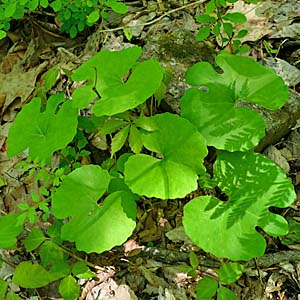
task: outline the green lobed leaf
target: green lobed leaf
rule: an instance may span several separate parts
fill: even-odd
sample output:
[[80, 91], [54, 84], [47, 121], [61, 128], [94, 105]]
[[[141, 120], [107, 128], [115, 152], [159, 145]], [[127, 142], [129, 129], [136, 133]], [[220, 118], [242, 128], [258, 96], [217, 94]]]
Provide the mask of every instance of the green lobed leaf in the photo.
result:
[[97, 101], [93, 108], [93, 112], [98, 116], [106, 115], [111, 116], [136, 107], [153, 95], [160, 85], [163, 77], [163, 72], [158, 62], [154, 60], [150, 60], [139, 63], [135, 61], [141, 56], [141, 47], [134, 46], [120, 51], [113, 51], [103, 50], [94, 56], [73, 72], [72, 79], [76, 81], [87, 80], [96, 80], [96, 90], [101, 95], [101, 99]]
[[131, 234], [135, 227], [136, 207], [135, 202], [136, 196], [129, 192], [120, 191], [112, 193], [105, 199], [101, 205], [96, 204], [107, 189], [110, 181], [108, 172], [95, 165], [90, 165], [79, 168], [67, 175], [53, 197], [52, 204], [52, 213], [58, 218], [63, 218], [72, 217], [71, 221], [63, 225], [62, 230], [62, 238], [76, 243], [77, 249], [89, 253], [93, 252], [100, 253], [124, 242]]
[[53, 276], [41, 266], [37, 264], [32, 264], [31, 262], [27, 261], [26, 262], [22, 262], [16, 267], [13, 278], [13, 283], [18, 285], [24, 288], [37, 288], [42, 287], [47, 285], [51, 282], [55, 280], [55, 277]]
[[220, 268], [218, 273], [220, 281], [225, 284], [229, 284], [234, 282], [239, 279], [243, 272], [244, 268], [244, 266], [240, 264], [236, 263], [223, 263]]
[[260, 154], [249, 151], [245, 153], [239, 152], [232, 153], [226, 152], [220, 152], [214, 167], [214, 175], [220, 189], [229, 197], [229, 201], [223, 201], [211, 196], [197, 197], [185, 205], [183, 222], [186, 233], [196, 245], [218, 257], [224, 257], [235, 261], [240, 260], [249, 260], [263, 255], [266, 247], [265, 239], [256, 230], [257, 225], [268, 234], [274, 236], [285, 235], [289, 229], [286, 221], [282, 216], [269, 212], [269, 207], [288, 207], [296, 198], [293, 186], [282, 170], [271, 161]]
[[239, 300], [239, 299], [232, 291], [227, 288], [223, 286], [220, 286], [219, 291], [218, 289], [217, 300]]
[[65, 300], [75, 300], [79, 298], [80, 294], [80, 288], [75, 279], [70, 275], [66, 277], [60, 282], [59, 288], [59, 292], [63, 298]]
[[29, 234], [23, 241], [23, 243], [25, 247], [27, 252], [29, 252], [37, 248], [45, 239], [45, 238], [41, 230], [37, 228], [32, 228], [31, 232]]
[[167, 113], [156, 115], [150, 118], [156, 123], [158, 130], [151, 132], [142, 132], [142, 139], [144, 147], [150, 151], [157, 153], [158, 158], [143, 154], [132, 155], [125, 164], [125, 182], [133, 192], [142, 195], [164, 199], [168, 199], [181, 198], [197, 188], [197, 175], [204, 171], [203, 163], [203, 158], [207, 155], [207, 151], [205, 141], [194, 126], [188, 121], [176, 115]]
[[22, 224], [18, 224], [18, 217], [22, 214], [18, 213], [11, 213], [9, 214], [4, 216], [0, 216], [0, 248], [10, 248], [15, 246], [17, 240], [17, 236], [21, 233], [23, 229], [23, 225]]
[[233, 55], [226, 52], [221, 52], [216, 58], [216, 64], [224, 70], [222, 74], [217, 73], [209, 63], [205, 62], [199, 62], [194, 65], [188, 70], [186, 78], [187, 82], [193, 86], [205, 86], [211, 83], [219, 83], [225, 85], [232, 90], [235, 102], [239, 100], [245, 100], [262, 106], [268, 109], [279, 109], [288, 99], [288, 89], [281, 77], [277, 76], [272, 70], [261, 65], [250, 58]]
[[197, 285], [197, 300], [211, 300], [214, 295], [216, 294], [218, 287], [218, 283], [217, 281], [213, 279], [208, 277], [205, 277], [200, 280], [199, 281]]
[[[206, 139], [208, 145], [213, 146], [219, 149], [224, 149], [230, 151], [247, 150], [251, 149], [258, 144], [260, 140], [265, 134], [265, 123], [263, 118], [254, 111], [250, 109], [242, 107], [236, 107], [233, 91], [224, 85], [215, 83], [216, 84], [206, 84], [208, 89], [207, 91], [195, 88], [191, 88], [186, 91], [181, 100], [181, 114], [197, 127], [199, 131]], [[209, 81], [213, 79], [207, 69], [206, 75]]]
[[[41, 112], [41, 98], [33, 98], [30, 103], [25, 105], [17, 116], [10, 129], [7, 141], [8, 148], [7, 150], [7, 154], [10, 158], [29, 148], [29, 154], [32, 159], [44, 163], [49, 163], [53, 152], [63, 148], [70, 142], [71, 142], [77, 131], [77, 109], [72, 108], [72, 104], [70, 100], [65, 102], [64, 96], [61, 92], [61, 94], [52, 95], [48, 100], [45, 111]], [[60, 108], [56, 114], [56, 111], [60, 105]]]

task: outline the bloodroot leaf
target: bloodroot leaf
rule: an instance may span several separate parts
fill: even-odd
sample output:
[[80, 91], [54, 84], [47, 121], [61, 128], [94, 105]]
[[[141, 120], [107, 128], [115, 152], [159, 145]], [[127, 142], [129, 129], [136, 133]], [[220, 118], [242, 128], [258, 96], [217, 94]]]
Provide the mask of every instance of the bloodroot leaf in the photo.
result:
[[[159, 87], [163, 77], [163, 72], [158, 62], [154, 60], [150, 60], [141, 62], [136, 61], [141, 55], [142, 51], [140, 47], [135, 46], [119, 51], [112, 51], [104, 50], [95, 55], [85, 63], [75, 70], [72, 76], [73, 80], [78, 81], [87, 80], [89, 84], [95, 84], [95, 89], [102, 98], [96, 102], [93, 108], [93, 112], [98, 116], [111, 116], [136, 107], [141, 104], [154, 94]], [[82, 103], [86, 104], [86, 102], [80, 101]]]
[[214, 174], [220, 188], [228, 197], [229, 201], [223, 201], [211, 196], [197, 197], [185, 205], [183, 223], [187, 234], [196, 245], [220, 258], [228, 258], [232, 260], [249, 260], [263, 255], [266, 247], [265, 239], [256, 230], [257, 225], [268, 234], [274, 236], [285, 235], [288, 231], [288, 224], [284, 218], [269, 211], [269, 207], [276, 207], [283, 208], [289, 206], [296, 198], [293, 186], [283, 171], [272, 162], [260, 154], [252, 152], [238, 153], [220, 152], [214, 167]]
[[28, 148], [30, 157], [35, 161], [43, 163], [49, 163], [52, 155], [54, 152], [63, 148], [70, 142], [71, 142], [76, 133], [77, 127], [77, 109], [72, 108], [71, 101], [65, 101], [63, 94], [57, 94], [51, 96], [48, 100], [45, 111], [41, 112], [41, 98], [33, 98], [30, 103], [25, 105], [21, 111], [17, 116], [13, 124], [10, 129], [7, 142], [8, 146], [7, 153], [9, 157], [16, 155]]
[[120, 191], [112, 193], [105, 199], [101, 205], [97, 203], [106, 191], [110, 181], [110, 177], [107, 171], [102, 169], [99, 166], [91, 165], [79, 168], [67, 175], [61, 185], [53, 196], [52, 204], [53, 208], [52, 211], [57, 218], [63, 218], [72, 217], [71, 221], [63, 225], [62, 230], [62, 238], [76, 243], [77, 249], [89, 253], [93, 252], [100, 253], [104, 251], [109, 250], [114, 246], [122, 244], [131, 234], [135, 227], [136, 209], [136, 196], [130, 192]]
[[204, 169], [202, 162], [207, 153], [205, 141], [194, 126], [187, 120], [176, 115], [165, 113], [149, 118], [154, 123], [157, 130], [153, 131], [145, 131], [141, 134], [144, 147], [150, 151], [157, 153], [157, 157], [153, 157], [145, 154], [139, 154], [129, 157], [125, 165], [125, 182], [133, 192], [142, 195], [164, 199], [171, 199], [184, 197], [184, 196], [197, 188], [197, 182], [198, 174], [202, 173]]
[[198, 128], [200, 132], [207, 140], [207, 144], [223, 150], [232, 151], [243, 151], [251, 149], [256, 146], [265, 133], [265, 126], [263, 118], [254, 111], [240, 105], [238, 102], [242, 100], [254, 103], [262, 106], [268, 109], [278, 109], [288, 100], [288, 88], [284, 83], [284, 81], [271, 70], [262, 66], [250, 58], [233, 55], [224, 52], [218, 55], [215, 63], [225, 71], [221, 74], [216, 72], [210, 64], [206, 62], [200, 62], [194, 65], [188, 70], [186, 78], [188, 83], [194, 86], [186, 91], [181, 101], [182, 116], [188, 119]]
[[265, 135], [265, 124], [263, 118], [254, 111], [250, 109], [242, 107], [236, 107], [233, 92], [224, 85], [217, 84], [207, 84], [208, 91], [191, 88], [187, 90], [181, 100], [182, 116], [186, 118], [197, 127], [199, 131], [207, 140], [207, 144], [215, 147], [219, 149], [224, 149], [228, 151], [249, 150], [259, 143], [260, 139]]

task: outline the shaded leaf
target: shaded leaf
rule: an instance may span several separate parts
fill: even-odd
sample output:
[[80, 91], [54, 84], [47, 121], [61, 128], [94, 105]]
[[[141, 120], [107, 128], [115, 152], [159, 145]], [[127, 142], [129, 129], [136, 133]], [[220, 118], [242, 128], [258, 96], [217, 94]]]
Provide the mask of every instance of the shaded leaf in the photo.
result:
[[268, 234], [274, 236], [285, 235], [289, 229], [286, 220], [281, 216], [270, 212], [268, 207], [288, 207], [296, 198], [293, 186], [282, 170], [271, 161], [259, 154], [253, 152], [237, 153], [221, 152], [214, 166], [214, 174], [221, 190], [229, 197], [229, 201], [221, 201], [216, 198], [209, 196], [197, 197], [185, 205], [183, 223], [187, 234], [193, 242], [207, 252], [213, 253], [216, 257], [224, 257], [234, 260], [249, 260], [263, 255], [266, 248], [265, 238], [255, 230], [257, 225]]
[[232, 90], [235, 102], [239, 100], [244, 100], [258, 104], [268, 109], [278, 109], [288, 100], [288, 88], [284, 83], [284, 81], [271, 70], [262, 66], [250, 58], [233, 55], [223, 52], [216, 57], [216, 64], [223, 69], [224, 73], [220, 74], [216, 72], [210, 64], [206, 62], [201, 62], [197, 63], [190, 68], [187, 73], [187, 82], [194, 86], [205, 86], [211, 83], [218, 83], [223, 84]]
[[[230, 89], [223, 85], [217, 84], [207, 84], [208, 91], [192, 88], [187, 90], [181, 100], [181, 104], [182, 116], [186, 118], [197, 127], [200, 133], [206, 138], [207, 144], [215, 147], [219, 149], [224, 149], [229, 151], [246, 150], [251, 149], [258, 144], [260, 140], [265, 134], [265, 126], [264, 119], [254, 111], [243, 107], [236, 107], [233, 93]], [[210, 74], [207, 69], [206, 77], [210, 80]]]

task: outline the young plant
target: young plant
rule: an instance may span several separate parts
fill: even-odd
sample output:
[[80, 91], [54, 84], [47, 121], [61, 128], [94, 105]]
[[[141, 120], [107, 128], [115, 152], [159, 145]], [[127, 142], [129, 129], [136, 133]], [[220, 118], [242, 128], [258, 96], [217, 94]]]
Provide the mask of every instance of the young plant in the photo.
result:
[[108, 14], [107, 11], [110, 7], [115, 13], [123, 14], [127, 13], [128, 9], [126, 5], [118, 0], [77, 0], [73, 1], [67, 0], [55, 0], [50, 2], [50, 6], [57, 14], [57, 21], [62, 22], [61, 31], [69, 33], [71, 38], [76, 37], [78, 33], [89, 27], [93, 25], [101, 18], [107, 18]]
[[215, 36], [219, 41], [222, 49], [229, 46], [231, 53], [244, 53], [249, 51], [250, 47], [242, 44], [240, 39], [247, 35], [248, 31], [246, 29], [242, 29], [238, 32], [235, 32], [234, 27], [237, 24], [245, 23], [248, 20], [244, 14], [238, 12], [230, 13], [223, 13], [223, 9], [227, 7], [229, 3], [233, 3], [238, 1], [236, 0], [210, 0], [206, 5], [205, 13], [200, 15], [196, 17], [196, 21], [203, 25], [199, 30], [196, 37], [200, 41], [207, 39], [211, 35]]
[[43, 8], [49, 7], [48, 6], [48, 0], [38, 0], [34, 1], [30, 0], [17, 0], [11, 1], [5, 0], [1, 0], [0, 3], [0, 40], [4, 38], [6, 36], [6, 32], [10, 29], [10, 21], [13, 19], [17, 20], [23, 18], [26, 13], [34, 12], [37, 8], [38, 10], [39, 5]]
[[230, 284], [234, 282], [239, 279], [243, 272], [244, 267], [240, 264], [236, 263], [224, 263], [220, 268], [218, 275], [218, 280], [210, 277], [205, 277], [201, 279], [198, 283], [197, 288], [197, 300], [210, 300], [216, 296], [217, 296], [217, 299], [230, 300], [238, 300], [237, 296], [229, 289], [225, 285]]

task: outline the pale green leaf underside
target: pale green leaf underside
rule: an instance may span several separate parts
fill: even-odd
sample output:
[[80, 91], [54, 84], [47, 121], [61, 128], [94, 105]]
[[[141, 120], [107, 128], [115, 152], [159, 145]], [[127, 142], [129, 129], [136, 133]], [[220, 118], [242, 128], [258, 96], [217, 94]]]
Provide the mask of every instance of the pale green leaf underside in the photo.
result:
[[220, 152], [214, 168], [215, 177], [222, 191], [228, 195], [230, 201], [222, 201], [210, 196], [198, 197], [189, 202], [184, 209], [184, 222], [185, 231], [194, 243], [206, 251], [212, 253], [218, 257], [228, 258], [232, 260], [248, 260], [263, 255], [267, 244], [264, 239], [255, 229], [257, 225], [270, 235], [277, 236], [287, 234], [288, 226], [286, 221], [282, 216], [269, 212], [269, 207], [288, 207], [296, 198], [293, 186], [282, 170], [271, 161], [259, 154], [253, 152], [239, 153]]
[[113, 51], [103, 50], [94, 56], [76, 70], [73, 74], [72, 79], [76, 81], [84, 80], [88, 80], [90, 84], [94, 82], [97, 91], [102, 98], [96, 102], [93, 108], [93, 112], [98, 116], [108, 115], [109, 116], [117, 114], [136, 107], [153, 95], [160, 85], [163, 76], [163, 72], [158, 62], [150, 60], [139, 63], [137, 61], [142, 52], [140, 47], [136, 46], [118, 51]]
[[279, 109], [288, 99], [288, 89], [281, 77], [277, 76], [273, 71], [259, 64], [250, 58], [233, 55], [223, 52], [216, 57], [216, 64], [223, 69], [223, 74], [218, 74], [208, 62], [200, 62], [192, 66], [187, 73], [187, 82], [194, 86], [206, 86], [207, 84], [216, 83], [223, 84], [230, 88], [233, 92], [235, 100], [244, 100], [261, 105], [262, 106], [269, 109]]
[[153, 152], [157, 153], [158, 158], [143, 154], [134, 155], [129, 158], [125, 165], [125, 182], [133, 192], [138, 194], [165, 199], [180, 198], [197, 188], [197, 175], [204, 171], [203, 160], [207, 153], [206, 145], [204, 139], [194, 126], [187, 120], [176, 115], [165, 113], [149, 118], [156, 124], [157, 130], [150, 132], [143, 132], [142, 139], [145, 148]]
[[70, 142], [71, 142], [76, 133], [77, 125], [77, 109], [72, 108], [71, 101], [64, 102], [56, 113], [57, 108], [64, 100], [63, 94], [57, 94], [51, 96], [48, 100], [45, 111], [41, 113], [41, 98], [33, 98], [30, 103], [24, 106], [21, 111], [17, 116], [13, 124], [10, 129], [7, 142], [8, 146], [7, 153], [9, 157], [16, 155], [29, 148], [29, 154], [32, 159], [44, 163], [49, 163], [52, 155], [54, 152], [63, 148]]
[[209, 90], [205, 91], [193, 88], [187, 90], [181, 100], [181, 104], [182, 116], [186, 118], [197, 127], [199, 131], [206, 139], [208, 145], [221, 149], [232, 151], [245, 151], [253, 148], [265, 134], [265, 124], [263, 118], [254, 111], [250, 109], [241, 107], [236, 107], [232, 91], [225, 86], [220, 84], [207, 84]]
[[58, 218], [72, 217], [72, 221], [62, 226], [62, 238], [76, 243], [77, 249], [88, 253], [95, 252], [100, 253], [124, 242], [131, 234], [135, 227], [135, 218], [136, 214], [135, 197], [132, 193], [121, 191], [110, 194], [100, 206], [97, 202], [107, 189], [110, 181], [110, 177], [107, 171], [100, 168], [99, 166], [89, 165], [77, 169], [68, 175], [62, 183], [54, 195], [52, 202], [53, 207], [52, 212]]

